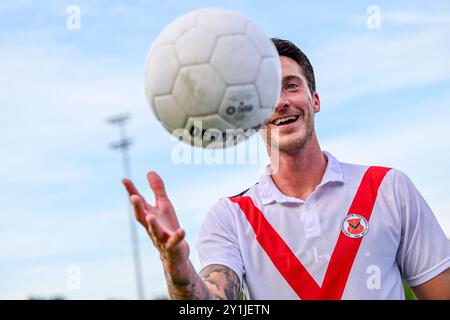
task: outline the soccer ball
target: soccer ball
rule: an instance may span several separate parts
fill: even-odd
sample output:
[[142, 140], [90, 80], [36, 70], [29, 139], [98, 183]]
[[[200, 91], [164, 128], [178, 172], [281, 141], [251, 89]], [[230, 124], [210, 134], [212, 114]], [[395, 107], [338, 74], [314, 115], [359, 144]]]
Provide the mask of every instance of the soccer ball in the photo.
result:
[[201, 147], [227, 147], [245, 139], [258, 130], [271, 115], [281, 90], [281, 69], [278, 52], [271, 41], [256, 24], [240, 14], [222, 9], [200, 9], [181, 16], [169, 24], [154, 41], [149, 52], [145, 68], [145, 86], [146, 96], [154, 114], [164, 127], [182, 141]]

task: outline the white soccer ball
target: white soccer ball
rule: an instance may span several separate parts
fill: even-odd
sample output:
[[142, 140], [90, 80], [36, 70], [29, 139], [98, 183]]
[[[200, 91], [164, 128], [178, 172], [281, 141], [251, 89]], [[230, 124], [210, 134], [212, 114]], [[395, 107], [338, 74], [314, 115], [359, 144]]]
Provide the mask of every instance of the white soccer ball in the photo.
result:
[[152, 44], [145, 66], [145, 89], [147, 99], [156, 117], [168, 131], [187, 143], [203, 147], [220, 147], [232, 145], [251, 135], [270, 117], [280, 94], [281, 86], [281, 68], [278, 53], [273, 43], [256, 24], [240, 14], [222, 9], [200, 9], [181, 16], [169, 24], [160, 34]]

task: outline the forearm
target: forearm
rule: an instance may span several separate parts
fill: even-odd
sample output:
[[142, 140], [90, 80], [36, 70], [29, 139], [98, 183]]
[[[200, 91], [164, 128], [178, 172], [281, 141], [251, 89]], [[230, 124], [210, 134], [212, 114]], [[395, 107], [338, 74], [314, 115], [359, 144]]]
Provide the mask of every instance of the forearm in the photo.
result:
[[180, 265], [170, 265], [170, 263], [164, 262], [163, 263], [169, 295], [169, 299], [174, 300], [209, 300], [218, 299], [209, 289], [205, 282], [198, 274], [195, 270], [191, 262], [188, 259], [186, 262]]

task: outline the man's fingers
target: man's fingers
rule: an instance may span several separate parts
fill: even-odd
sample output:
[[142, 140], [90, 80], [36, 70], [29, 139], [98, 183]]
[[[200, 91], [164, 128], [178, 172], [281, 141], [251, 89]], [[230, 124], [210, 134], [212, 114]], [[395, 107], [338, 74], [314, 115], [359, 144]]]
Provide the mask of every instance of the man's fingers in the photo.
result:
[[128, 179], [124, 178], [123, 180], [122, 178], [122, 183], [125, 187], [129, 195], [130, 196], [135, 195], [139, 195], [140, 197], [140, 194], [136, 187], [134, 185], [132, 181]]
[[166, 244], [165, 248], [168, 250], [173, 248], [174, 247], [183, 240], [185, 236], [185, 232], [184, 230], [180, 228], [181, 229], [177, 229], [175, 233], [170, 237]]
[[143, 207], [147, 210], [152, 210], [153, 208], [153, 206], [149, 204], [145, 201], [145, 199], [139, 192], [131, 180], [124, 178], [123, 180], [122, 178], [122, 183], [125, 187], [130, 197], [130, 201], [132, 195], [136, 195], [142, 198], [143, 202]]
[[164, 183], [160, 176], [156, 173], [156, 172], [152, 171], [147, 174], [147, 178], [150, 185], [155, 195], [156, 205], [157, 206], [159, 201], [167, 201], [168, 199], [165, 189]]
[[146, 218], [146, 213], [144, 205], [144, 201], [141, 196], [133, 194], [130, 198], [131, 203], [135, 214], [135, 218], [145, 227], [146, 227], [146, 223], [145, 216]]
[[145, 219], [148, 225], [148, 229], [151, 234], [152, 234], [156, 241], [159, 245], [164, 245], [164, 243], [168, 240], [169, 236], [169, 235], [162, 227], [158, 221], [157, 217], [153, 215], [146, 215]]

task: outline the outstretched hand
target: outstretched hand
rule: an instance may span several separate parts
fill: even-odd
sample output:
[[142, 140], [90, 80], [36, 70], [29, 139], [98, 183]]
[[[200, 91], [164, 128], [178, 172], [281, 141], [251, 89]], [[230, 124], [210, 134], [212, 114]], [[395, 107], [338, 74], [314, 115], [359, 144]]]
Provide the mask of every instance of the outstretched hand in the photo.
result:
[[181, 229], [174, 209], [166, 193], [163, 181], [156, 172], [149, 172], [147, 175], [148, 182], [155, 195], [155, 205], [150, 205], [139, 192], [130, 179], [123, 179], [122, 182], [128, 192], [134, 211], [136, 219], [143, 225], [153, 242], [153, 243], [160, 253], [161, 260], [166, 263], [175, 266], [187, 261], [189, 254], [189, 248], [187, 243], [184, 239], [185, 235], [185, 231]]

